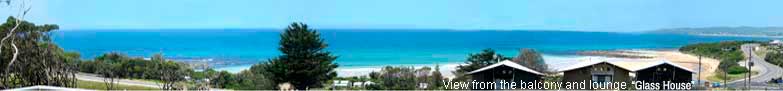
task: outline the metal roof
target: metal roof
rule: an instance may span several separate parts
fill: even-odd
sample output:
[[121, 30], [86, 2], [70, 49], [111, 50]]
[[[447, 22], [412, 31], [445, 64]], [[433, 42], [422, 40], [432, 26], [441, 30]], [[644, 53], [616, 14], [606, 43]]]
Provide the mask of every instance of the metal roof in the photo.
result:
[[509, 60], [505, 60], [505, 61], [500, 62], [484, 67], [480, 68], [480, 69], [469, 72], [466, 74], [471, 74], [487, 70], [497, 67], [501, 66], [502, 65], [510, 67], [521, 70], [535, 74], [540, 75], [544, 75], [544, 74], [528, 68], [518, 64]]

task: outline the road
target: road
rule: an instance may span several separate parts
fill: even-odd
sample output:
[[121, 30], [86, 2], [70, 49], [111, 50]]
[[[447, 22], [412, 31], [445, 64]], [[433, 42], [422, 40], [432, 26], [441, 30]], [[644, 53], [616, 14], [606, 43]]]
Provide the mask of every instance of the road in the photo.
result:
[[[128, 85], [140, 86], [156, 88], [161, 88], [159, 87], [161, 86], [154, 82], [142, 81], [133, 80], [123, 79], [116, 79], [119, 84]], [[92, 81], [99, 82], [104, 82], [103, 80], [104, 78], [99, 76], [95, 74], [83, 73], [78, 73], [76, 77], [80, 80]]]
[[[746, 57], [750, 56], [751, 60], [754, 64], [752, 68], [754, 69], [758, 69], [758, 74], [753, 76], [751, 76], [750, 84], [751, 88], [756, 89], [781, 89], [781, 87], [773, 87], [768, 85], [767, 83], [770, 79], [775, 78], [777, 78], [783, 76], [783, 68], [780, 67], [776, 65], [774, 65], [765, 61], [763, 57], [757, 55], [750, 50], [752, 50], [759, 46], [759, 44], [745, 44], [741, 46], [741, 49]], [[745, 79], [739, 79], [741, 80], [737, 80], [729, 82], [728, 86], [738, 88], [744, 87], [746, 82], [749, 80]], [[749, 53], [753, 55], [748, 55]]]

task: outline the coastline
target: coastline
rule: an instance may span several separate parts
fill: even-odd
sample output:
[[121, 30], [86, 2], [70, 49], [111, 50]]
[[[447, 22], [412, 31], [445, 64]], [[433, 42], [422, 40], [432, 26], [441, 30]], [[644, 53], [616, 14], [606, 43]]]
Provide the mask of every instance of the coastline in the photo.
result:
[[[374, 71], [380, 71], [384, 67], [388, 66], [399, 67], [412, 67], [416, 68], [429, 67], [433, 67], [437, 64], [386, 64], [388, 65], [368, 66], [357, 66], [339, 67], [335, 69], [339, 77], [348, 77], [361, 76], [365, 76]], [[557, 70], [557, 69], [566, 67], [569, 65], [577, 64], [573, 61], [579, 61], [601, 59], [618, 59], [616, 58], [605, 57], [599, 56], [591, 56], [569, 55], [554, 55], [542, 54], [545, 60], [549, 67], [553, 70]], [[437, 63], [440, 67], [440, 71], [444, 77], [449, 78], [453, 78], [454, 76], [452, 72], [456, 70], [457, 66], [464, 65], [464, 61], [454, 61], [456, 62]], [[215, 68], [215, 70], [222, 71], [227, 71], [231, 73], [238, 73], [242, 71], [242, 70], [246, 70], [250, 68], [252, 64], [248, 65], [231, 66]]]
[[[577, 55], [569, 56], [563, 56], [543, 55], [545, 60], [552, 70], [557, 70], [579, 63], [579, 62], [595, 60], [606, 60], [620, 63], [630, 67], [634, 67], [633, 64], [649, 63], [662, 60], [667, 60], [691, 69], [694, 70], [698, 70], [698, 57], [693, 55], [683, 53], [676, 50], [668, 49], [658, 49], [654, 50], [642, 49], [628, 49], [626, 50], [614, 50], [608, 51], [604, 50], [590, 51], [584, 51], [585, 53], [577, 53]], [[334, 70], [338, 73], [338, 77], [344, 77], [365, 76], [372, 72], [380, 71], [383, 67], [390, 66], [401, 67], [399, 66], [419, 68], [424, 67], [434, 67], [436, 64], [387, 64], [389, 65], [371, 66], [363, 66], [339, 67]], [[713, 74], [720, 62], [719, 60], [704, 57], [702, 60], [702, 71], [701, 78], [705, 79]], [[439, 63], [441, 72], [445, 78], [454, 78], [452, 71], [456, 70], [456, 67], [465, 63], [460, 62], [452, 62], [450, 63]], [[215, 70], [224, 70], [233, 73], [237, 73], [243, 70], [249, 69], [252, 65], [242, 65], [238, 66], [231, 66], [219, 68]], [[595, 54], [584, 54], [586, 53], [593, 53]]]

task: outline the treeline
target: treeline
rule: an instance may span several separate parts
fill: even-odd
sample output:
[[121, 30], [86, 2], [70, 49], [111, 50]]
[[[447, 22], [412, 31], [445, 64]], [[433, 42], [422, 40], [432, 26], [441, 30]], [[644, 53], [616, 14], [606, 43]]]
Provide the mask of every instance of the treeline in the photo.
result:
[[723, 41], [725, 42], [709, 43], [701, 43], [689, 45], [684, 46], [679, 49], [679, 51], [691, 54], [699, 55], [704, 57], [715, 58], [721, 61], [719, 65], [721, 72], [727, 72], [730, 74], [739, 74], [749, 72], [747, 68], [739, 66], [738, 62], [747, 59], [743, 55], [743, 53], [741, 49], [741, 45], [751, 43], [759, 43], [755, 41]]
[[116, 84], [119, 79], [150, 79], [159, 81], [162, 85], [162, 89], [185, 89], [182, 82], [185, 81], [189, 74], [196, 73], [186, 64], [177, 62], [170, 60], [165, 60], [161, 54], [157, 54], [150, 60], [146, 60], [140, 57], [129, 57], [124, 54], [114, 52], [110, 53], [107, 53], [97, 57], [93, 60], [78, 61], [79, 71], [86, 73], [92, 73], [108, 79], [104, 79], [108, 89], [115, 89]]
[[48, 24], [42, 25], [38, 25], [13, 17], [8, 17], [5, 23], [0, 26], [0, 81], [2, 82], [0, 85], [0, 89], [4, 89], [21, 87], [39, 85], [43, 85], [69, 87], [75, 87], [76, 82], [75, 73], [77, 70], [75, 62], [79, 57], [78, 53], [66, 52], [61, 48], [52, 42], [49, 36], [49, 32], [58, 29], [57, 25]]
[[768, 51], [766, 55], [765, 60], [766, 61], [779, 66], [783, 67], [783, 45], [779, 45], [769, 44], [771, 45], [766, 45], [769, 51]]
[[194, 70], [188, 64], [165, 59], [162, 54], [155, 54], [150, 60], [146, 60], [140, 57], [130, 57], [124, 54], [114, 52], [101, 55], [92, 60], [79, 61], [78, 65], [80, 72], [97, 74], [102, 77], [111, 78], [104, 82], [107, 83], [108, 89], [114, 89], [117, 79], [145, 79], [162, 84], [162, 89], [171, 89], [175, 90], [180, 89], [199, 89], [204, 90], [212, 88], [219, 88], [245, 90], [264, 89], [274, 89], [273, 86], [265, 75], [265, 73], [256, 72], [252, 72], [252, 70], [263, 70], [259, 67], [255, 67], [237, 74], [233, 74], [226, 71], [217, 71], [211, 68], [209, 68], [199, 71]]
[[[364, 85], [360, 86], [351, 86], [354, 84], [348, 84], [348, 86], [342, 87], [335, 87], [337, 86], [330, 87], [327, 89], [340, 90], [434, 90], [443, 89], [442, 87], [444, 78], [442, 74], [439, 70], [439, 65], [436, 65], [434, 69], [429, 67], [422, 67], [418, 69], [412, 67], [398, 66], [400, 67], [389, 66], [383, 67], [380, 71], [372, 72], [366, 76], [346, 77], [339, 77], [332, 80], [335, 81], [347, 81], [354, 82], [365, 83]], [[368, 82], [372, 84], [369, 84], [364, 82]], [[330, 83], [333, 84], [339, 84], [337, 83]]]

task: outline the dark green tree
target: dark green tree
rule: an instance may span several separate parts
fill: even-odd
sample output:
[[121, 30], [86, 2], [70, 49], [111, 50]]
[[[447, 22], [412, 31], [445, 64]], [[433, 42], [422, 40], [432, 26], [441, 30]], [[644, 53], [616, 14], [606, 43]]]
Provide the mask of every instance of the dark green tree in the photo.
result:
[[124, 76], [128, 73], [126, 69], [122, 67], [122, 62], [128, 58], [124, 55], [119, 53], [114, 52], [110, 53], [104, 54], [95, 58], [95, 70], [98, 75], [108, 79], [103, 79], [104, 82], [107, 87], [105, 87], [109, 90], [114, 90], [116, 86], [118, 79]]
[[379, 85], [385, 90], [412, 90], [416, 89], [418, 84], [416, 78], [416, 72], [414, 68], [412, 67], [398, 67], [386, 66], [381, 70], [380, 75], [380, 81]]
[[0, 25], [0, 36], [4, 41], [0, 42], [0, 71], [2, 71], [0, 74], [0, 88], [11, 88], [38, 85], [44, 85], [70, 87], [76, 86], [75, 85], [76, 60], [79, 58], [71, 58], [77, 56], [63, 51], [60, 47], [53, 43], [49, 37], [49, 32], [58, 29], [58, 25], [52, 25], [48, 24], [44, 25], [36, 25], [32, 23], [9, 16], [4, 24]]
[[339, 66], [333, 62], [337, 57], [332, 55], [324, 49], [328, 46], [327, 45], [316, 30], [309, 28], [306, 24], [300, 23], [293, 23], [285, 29], [281, 36], [280, 46], [279, 50], [284, 54], [268, 61], [269, 66], [266, 70], [272, 75], [274, 81], [279, 84], [289, 82], [294, 85], [296, 89], [305, 89], [322, 87], [322, 83], [337, 76], [333, 70]]
[[471, 54], [470, 54], [465, 63], [467, 65], [461, 65], [457, 66], [457, 69], [453, 72], [456, 77], [452, 80], [465, 81], [471, 79], [469, 75], [466, 75], [466, 73], [485, 67], [503, 60], [509, 60], [512, 58], [503, 57], [502, 55], [498, 54], [492, 49], [484, 49], [481, 53]]
[[436, 65], [432, 73], [432, 76], [431, 83], [430, 83], [433, 89], [440, 89], [444, 87], [443, 84], [443, 80], [444, 78], [440, 71], [439, 67], [440, 66], [436, 64]]
[[521, 49], [519, 53], [512, 61], [513, 61], [519, 64], [532, 69], [539, 72], [548, 72], [548, 67], [543, 58], [539, 53], [532, 49], [524, 48], [525, 49]]
[[216, 79], [210, 80], [210, 83], [214, 86], [218, 88], [225, 88], [230, 87], [228, 86], [234, 84], [237, 82], [233, 82], [236, 80], [235, 76], [227, 71], [220, 71], [217, 75]]
[[231, 89], [244, 90], [265, 90], [274, 89], [275, 85], [269, 77], [270, 74], [266, 71], [267, 65], [269, 64], [256, 64], [251, 67], [250, 70], [246, 70], [241, 72], [242, 73], [237, 74], [237, 76], [239, 87], [237, 88], [233, 88]]

